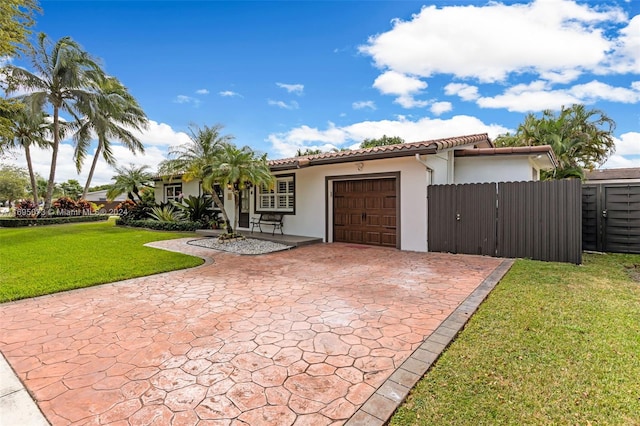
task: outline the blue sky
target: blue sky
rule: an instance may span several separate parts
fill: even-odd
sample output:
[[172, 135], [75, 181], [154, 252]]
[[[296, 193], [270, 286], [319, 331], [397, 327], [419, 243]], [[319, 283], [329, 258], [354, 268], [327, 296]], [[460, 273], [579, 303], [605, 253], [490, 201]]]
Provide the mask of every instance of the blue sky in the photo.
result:
[[[184, 142], [189, 124], [210, 125], [221, 122], [239, 145], [248, 145], [274, 159], [293, 155], [298, 148], [347, 147], [383, 134], [403, 137], [406, 142], [486, 132], [492, 137], [516, 128], [527, 113], [579, 102], [603, 110], [616, 121], [617, 152], [604, 167], [640, 167], [640, 0], [601, 1], [543, 0], [528, 2], [440, 1], [333, 1], [254, 1], [43, 1], [35, 30], [47, 33], [54, 40], [69, 35], [101, 61], [108, 73], [119, 78], [140, 102], [152, 123], [140, 137], [148, 153], [134, 157], [120, 147], [115, 150], [121, 164], [147, 164], [154, 169], [171, 145]], [[75, 178], [84, 183], [89, 163], [78, 177], [71, 162], [71, 140], [62, 146], [57, 182]], [[47, 177], [49, 152], [35, 153], [37, 171]], [[108, 183], [114, 172], [100, 163], [93, 184]], [[25, 60], [14, 59], [13, 64], [29, 66]]]

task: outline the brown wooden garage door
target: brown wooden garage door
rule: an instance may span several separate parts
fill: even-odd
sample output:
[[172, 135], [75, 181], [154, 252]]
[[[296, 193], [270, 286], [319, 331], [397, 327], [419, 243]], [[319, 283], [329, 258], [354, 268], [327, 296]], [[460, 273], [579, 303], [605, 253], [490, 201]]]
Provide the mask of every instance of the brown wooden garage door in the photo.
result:
[[337, 181], [333, 183], [334, 207], [333, 221], [334, 225], [334, 241], [396, 247], [397, 235], [396, 178], [382, 178], [361, 180]]

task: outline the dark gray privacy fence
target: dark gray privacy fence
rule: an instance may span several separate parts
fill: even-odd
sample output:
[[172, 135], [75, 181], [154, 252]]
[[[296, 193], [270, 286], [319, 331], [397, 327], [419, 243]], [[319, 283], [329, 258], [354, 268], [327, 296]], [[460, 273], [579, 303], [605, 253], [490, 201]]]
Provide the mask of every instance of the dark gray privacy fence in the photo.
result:
[[529, 258], [538, 260], [568, 262], [580, 264], [582, 259], [581, 182], [577, 180], [562, 180], [562, 181], [494, 183], [453, 185], [431, 185], [428, 189], [428, 234], [430, 251], [486, 255], [492, 256]]
[[582, 190], [582, 214], [583, 248], [586, 250], [640, 254], [640, 185], [602, 184], [584, 184]]

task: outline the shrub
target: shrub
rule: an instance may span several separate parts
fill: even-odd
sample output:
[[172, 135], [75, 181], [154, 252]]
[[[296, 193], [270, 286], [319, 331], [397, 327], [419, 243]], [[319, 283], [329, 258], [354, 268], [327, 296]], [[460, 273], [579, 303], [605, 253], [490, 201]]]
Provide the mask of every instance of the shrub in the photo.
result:
[[90, 214], [95, 212], [96, 210], [95, 208], [95, 204], [83, 199], [81, 199], [76, 202], [77, 206], [77, 207], [82, 213], [84, 215]]
[[83, 222], [88, 222], [103, 221], [108, 219], [109, 215], [90, 215], [86, 216], [55, 217], [39, 218], [0, 218], [0, 227], [14, 228], [18, 227], [35, 226], [61, 224]]
[[180, 219], [180, 215], [178, 213], [172, 205], [166, 205], [162, 206], [156, 206], [151, 209], [150, 217], [160, 222], [176, 222]]
[[31, 200], [23, 200], [15, 203], [15, 217], [22, 218], [27, 218], [36, 217], [38, 214], [38, 208], [35, 203]]
[[200, 222], [204, 225], [207, 225], [210, 221], [214, 220], [218, 213], [213, 210], [213, 202], [211, 198], [203, 195], [198, 197], [194, 196], [190, 196], [182, 200], [182, 203], [176, 202], [172, 202], [172, 205], [183, 213], [188, 220], [195, 222]]
[[77, 202], [69, 197], [60, 197], [51, 204], [54, 210], [50, 215], [59, 217], [74, 216], [78, 216], [82, 214], [81, 210], [79, 210]]
[[171, 231], [194, 231], [203, 228], [201, 224], [197, 222], [186, 221], [174, 222], [161, 222], [153, 219], [139, 220], [128, 220], [126, 221], [120, 218], [116, 221], [116, 225], [146, 228], [154, 230]]

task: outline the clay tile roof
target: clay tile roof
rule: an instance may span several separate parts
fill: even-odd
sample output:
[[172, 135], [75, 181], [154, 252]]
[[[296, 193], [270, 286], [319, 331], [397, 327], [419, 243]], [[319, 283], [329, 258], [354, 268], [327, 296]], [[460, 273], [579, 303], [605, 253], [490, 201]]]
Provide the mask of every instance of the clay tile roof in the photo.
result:
[[585, 174], [586, 179], [592, 181], [602, 180], [625, 179], [640, 179], [640, 168], [618, 168], [616, 169], [603, 169], [599, 170], [587, 171]]
[[454, 147], [468, 145], [490, 147], [494, 147], [486, 133], [480, 134], [400, 144], [368, 148], [335, 152], [329, 152], [305, 156], [273, 160], [269, 160], [269, 166], [273, 169], [289, 169], [321, 164], [327, 164], [394, 157], [409, 156], [416, 154], [427, 154]]

